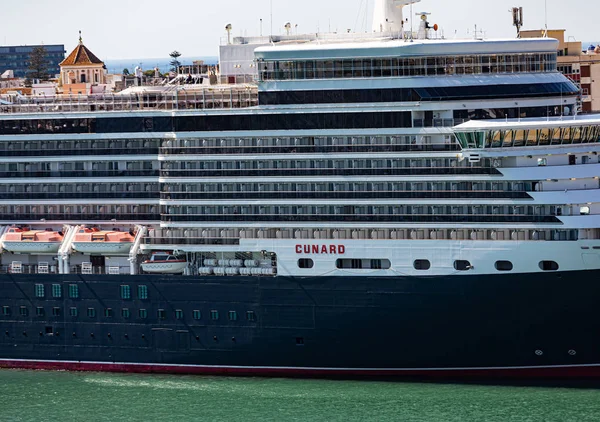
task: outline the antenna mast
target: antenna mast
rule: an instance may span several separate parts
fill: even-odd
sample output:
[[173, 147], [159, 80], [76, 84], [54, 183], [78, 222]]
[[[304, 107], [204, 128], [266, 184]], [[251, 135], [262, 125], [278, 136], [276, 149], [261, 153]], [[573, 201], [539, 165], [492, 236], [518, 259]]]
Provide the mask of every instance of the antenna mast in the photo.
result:
[[520, 38], [520, 35], [521, 29], [523, 25], [523, 8], [521, 7], [513, 7], [512, 10], [513, 24], [516, 28], [517, 32], [517, 37]]

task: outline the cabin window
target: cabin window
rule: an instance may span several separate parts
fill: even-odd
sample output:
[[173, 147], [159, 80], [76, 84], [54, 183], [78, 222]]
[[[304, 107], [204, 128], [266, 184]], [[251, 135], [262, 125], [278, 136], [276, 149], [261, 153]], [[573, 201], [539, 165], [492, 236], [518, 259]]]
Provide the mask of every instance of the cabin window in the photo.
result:
[[157, 314], [158, 319], [163, 320], [167, 319], [166, 318], [166, 311], [163, 309], [158, 309]]
[[29, 313], [28, 312], [28, 308], [24, 306], [22, 306], [19, 308], [19, 312], [20, 316], [25, 317], [27, 317]]
[[559, 269], [559, 265], [557, 262], [553, 261], [541, 261], [539, 264], [540, 269], [543, 271], [558, 271]]
[[121, 314], [122, 318], [127, 319], [129, 319], [131, 314], [130, 315], [130, 310], [127, 308], [123, 308]]
[[179, 309], [175, 311], [175, 316], [177, 320], [183, 320], [184, 316], [184, 314], [183, 310]]
[[216, 310], [211, 310], [211, 320], [213, 320], [215, 321], [219, 319], [219, 312]]
[[430, 270], [431, 266], [431, 264], [429, 260], [415, 260], [413, 264], [415, 269], [415, 270], [424, 271]]
[[147, 310], [145, 309], [139, 309], [138, 314], [140, 319], [146, 319], [147, 317]]
[[75, 307], [71, 307], [69, 311], [69, 315], [72, 317], [77, 317], [78, 315], [78, 309]]
[[237, 321], [237, 312], [235, 311], [230, 311], [228, 312], [229, 320], [232, 321]]
[[96, 312], [95, 308], [88, 308], [87, 311], [87, 316], [90, 318], [95, 318], [96, 316]]
[[69, 285], [69, 296], [71, 299], [75, 299], [79, 298], [79, 292], [78, 285], [71, 284], [73, 285]]
[[196, 320], [201, 320], [201, 317], [202, 315], [200, 310], [194, 310], [193, 313], [193, 319]]
[[590, 215], [590, 213], [591, 211], [589, 206], [582, 206], [584, 207], [580, 207], [580, 215]]
[[11, 310], [9, 306], [3, 306], [2, 308], [2, 312], [3, 316], [10, 316], [11, 314]]
[[107, 318], [112, 318], [113, 316], [113, 310], [110, 308], [106, 308], [104, 311], [104, 316]]
[[59, 307], [53, 307], [52, 310], [52, 314], [54, 317], [58, 317], [61, 316], [61, 308]]
[[458, 260], [454, 262], [454, 266], [455, 270], [460, 271], [467, 271], [472, 269], [473, 268], [470, 262], [465, 260]]
[[256, 315], [254, 311], [247, 311], [246, 314], [247, 320], [251, 322], [255, 322], [256, 320]]
[[302, 269], [312, 269], [314, 266], [314, 262], [312, 259], [308, 259], [304, 258], [305, 259], [300, 259], [298, 262], [298, 267]]
[[45, 315], [45, 311], [43, 307], [37, 307], [36, 310], [36, 316], [39, 317], [43, 317]]
[[36, 284], [35, 287], [35, 296], [38, 298], [44, 298], [45, 296], [45, 289], [43, 284]]
[[356, 269], [371, 270], [369, 269], [387, 270], [391, 268], [391, 262], [386, 259], [338, 259], [336, 262], [336, 267], [339, 269]]
[[141, 300], [147, 300], [148, 298], [148, 289], [146, 285], [142, 285], [138, 286], [138, 298]]
[[53, 298], [61, 298], [62, 296], [62, 286], [59, 284], [53, 284], [52, 287], [52, 294]]
[[121, 299], [126, 300], [132, 299], [131, 298], [131, 287], [128, 285], [121, 285], [120, 287]]
[[495, 263], [495, 267], [497, 271], [502, 271], [506, 272], [514, 270], [513, 269], [513, 264], [509, 261], [498, 261]]

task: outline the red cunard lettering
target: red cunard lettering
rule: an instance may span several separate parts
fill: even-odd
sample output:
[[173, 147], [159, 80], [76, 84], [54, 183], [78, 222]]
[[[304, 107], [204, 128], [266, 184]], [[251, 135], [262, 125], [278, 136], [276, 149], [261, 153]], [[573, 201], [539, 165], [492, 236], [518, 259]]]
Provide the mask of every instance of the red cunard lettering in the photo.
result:
[[346, 250], [345, 245], [296, 245], [295, 250], [297, 254], [315, 254], [337, 255], [341, 255], [345, 254]]

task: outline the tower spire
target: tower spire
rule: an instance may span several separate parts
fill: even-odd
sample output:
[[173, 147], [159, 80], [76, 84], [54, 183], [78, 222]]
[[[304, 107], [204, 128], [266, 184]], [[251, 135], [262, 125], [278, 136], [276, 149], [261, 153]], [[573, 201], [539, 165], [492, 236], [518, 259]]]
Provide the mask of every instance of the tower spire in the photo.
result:
[[83, 31], [79, 30], [79, 43], [82, 44], [82, 32]]

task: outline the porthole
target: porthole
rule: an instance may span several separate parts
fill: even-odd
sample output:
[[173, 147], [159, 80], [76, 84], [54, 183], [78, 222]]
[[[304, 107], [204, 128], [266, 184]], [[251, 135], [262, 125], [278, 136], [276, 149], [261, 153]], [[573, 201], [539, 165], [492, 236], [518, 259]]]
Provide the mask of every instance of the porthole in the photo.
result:
[[539, 264], [540, 269], [543, 271], [558, 271], [559, 269], [559, 264], [554, 261], [541, 261]]
[[431, 266], [431, 264], [429, 260], [415, 260], [413, 265], [415, 269], [421, 271], [425, 271], [430, 270]]
[[467, 271], [472, 269], [473, 268], [470, 262], [465, 260], [458, 260], [454, 262], [454, 266], [455, 270], [460, 271]]
[[311, 259], [299, 259], [298, 262], [298, 267], [302, 269], [312, 269], [314, 266], [314, 261]]
[[495, 267], [497, 271], [507, 271], [505, 272], [511, 271], [514, 269], [513, 264], [509, 261], [498, 261], [495, 263]]

